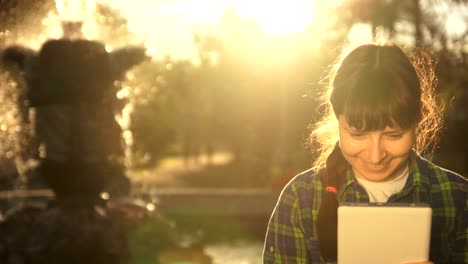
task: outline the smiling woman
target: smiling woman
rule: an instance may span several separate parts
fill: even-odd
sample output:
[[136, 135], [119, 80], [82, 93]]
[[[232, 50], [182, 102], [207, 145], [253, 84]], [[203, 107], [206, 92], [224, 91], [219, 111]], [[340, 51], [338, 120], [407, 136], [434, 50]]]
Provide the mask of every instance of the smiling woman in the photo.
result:
[[[424, 256], [416, 261], [431, 261], [435, 263], [466, 263], [467, 253], [465, 248], [467, 223], [465, 219], [468, 181], [460, 175], [435, 165], [421, 156], [428, 143], [434, 143], [440, 124], [440, 113], [433, 96], [435, 79], [432, 60], [422, 52], [418, 56], [405, 52], [394, 43], [361, 45], [346, 55], [342, 55], [330, 74], [325, 101], [329, 116], [317, 124], [312, 134], [314, 142], [319, 143], [324, 151], [316, 160], [315, 167], [297, 175], [283, 189], [269, 222], [264, 249], [264, 263], [313, 263], [336, 262], [338, 246], [341, 250], [348, 245], [337, 243], [338, 206], [342, 203], [426, 203], [432, 207], [432, 228], [430, 242], [429, 260]], [[361, 242], [392, 253], [401, 245], [395, 245], [395, 249], [383, 246], [381, 237]], [[338, 125], [333, 133], [328, 132], [333, 125]], [[401, 228], [396, 228], [394, 232], [402, 234]], [[384, 263], [385, 259], [381, 254], [379, 263]], [[371, 217], [367, 214], [361, 214], [362, 219]], [[402, 262], [413, 262], [406, 257]], [[407, 233], [408, 237], [418, 235]]]

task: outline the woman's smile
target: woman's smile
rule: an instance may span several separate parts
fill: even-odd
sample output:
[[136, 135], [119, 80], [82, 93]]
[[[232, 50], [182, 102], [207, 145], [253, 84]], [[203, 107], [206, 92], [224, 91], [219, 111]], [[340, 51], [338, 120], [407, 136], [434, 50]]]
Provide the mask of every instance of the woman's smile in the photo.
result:
[[413, 129], [402, 130], [388, 127], [382, 130], [370, 131], [358, 131], [349, 125], [345, 117], [342, 114], [339, 118], [339, 126], [340, 146], [344, 157], [351, 166], [356, 177], [358, 177], [377, 182], [390, 180], [395, 177], [406, 168], [407, 163], [415, 138]]

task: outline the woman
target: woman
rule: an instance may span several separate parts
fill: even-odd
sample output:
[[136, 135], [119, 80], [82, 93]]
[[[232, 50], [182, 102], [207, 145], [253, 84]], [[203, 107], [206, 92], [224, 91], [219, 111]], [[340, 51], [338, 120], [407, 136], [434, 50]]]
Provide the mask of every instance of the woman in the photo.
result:
[[441, 124], [441, 114], [435, 103], [433, 95], [434, 74], [432, 62], [425, 57], [411, 59], [398, 46], [391, 44], [378, 45], [370, 44], [357, 47], [346, 56], [332, 70], [326, 98], [328, 102], [328, 115], [316, 125], [311, 138], [320, 144], [321, 153], [315, 162], [313, 168], [298, 175], [286, 185], [271, 217], [266, 237], [263, 257], [265, 263], [316, 263], [336, 261], [337, 209], [339, 202], [422, 202], [430, 204], [433, 210], [431, 237], [430, 261], [437, 263], [467, 263], [468, 254], [466, 248], [467, 232], [466, 208], [467, 196], [467, 180], [455, 173], [439, 167], [419, 156], [427, 147], [435, 143]]

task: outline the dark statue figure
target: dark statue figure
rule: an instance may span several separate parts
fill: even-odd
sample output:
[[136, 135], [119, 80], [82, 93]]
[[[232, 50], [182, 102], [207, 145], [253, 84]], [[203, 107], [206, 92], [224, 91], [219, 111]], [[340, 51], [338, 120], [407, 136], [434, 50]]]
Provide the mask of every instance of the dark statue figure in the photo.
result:
[[[130, 189], [130, 182], [125, 173], [124, 162], [124, 146], [121, 136], [121, 129], [115, 118], [115, 114], [121, 110], [124, 104], [116, 98], [117, 89], [113, 83], [122, 78], [125, 72], [145, 59], [145, 50], [138, 47], [125, 47], [112, 52], [107, 52], [104, 45], [99, 42], [77, 38], [81, 25], [75, 23], [64, 23], [64, 38], [46, 41], [38, 52], [21, 46], [7, 47], [1, 54], [1, 61], [13, 75], [23, 79], [27, 86], [20, 107], [23, 121], [31, 125], [34, 138], [32, 149], [39, 165], [28, 181], [33, 182], [40, 182], [50, 188], [55, 195], [53, 199], [42, 208], [29, 206], [12, 210], [0, 226], [0, 263], [116, 263], [128, 254], [125, 236], [125, 227], [129, 222], [123, 207], [110, 209], [100, 197], [101, 193], [106, 192], [112, 196], [127, 195]], [[138, 208], [128, 207], [138, 211]]]

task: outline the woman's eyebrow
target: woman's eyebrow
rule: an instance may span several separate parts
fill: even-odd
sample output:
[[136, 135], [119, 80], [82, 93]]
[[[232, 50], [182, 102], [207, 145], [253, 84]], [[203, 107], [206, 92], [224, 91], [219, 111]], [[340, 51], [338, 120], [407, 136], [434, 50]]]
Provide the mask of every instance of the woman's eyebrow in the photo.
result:
[[408, 129], [404, 129], [399, 127], [387, 127], [382, 131], [387, 132], [403, 132], [407, 130]]
[[361, 131], [353, 127], [349, 127], [343, 126], [343, 127], [346, 131], [353, 132], [363, 132], [365, 131]]
[[[407, 130], [406, 129], [396, 128], [387, 128], [383, 130], [379, 129], [376, 129], [376, 131], [380, 131], [385, 134], [403, 133]], [[357, 133], [361, 133], [370, 132], [363, 129], [358, 129], [354, 127], [345, 125], [343, 125], [343, 127], [346, 131], [351, 132]]]

